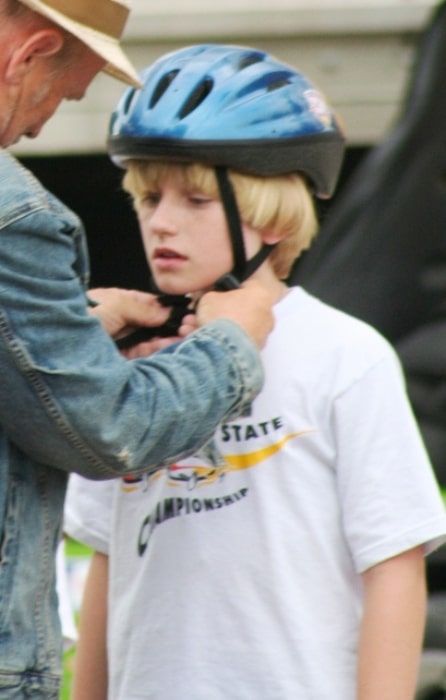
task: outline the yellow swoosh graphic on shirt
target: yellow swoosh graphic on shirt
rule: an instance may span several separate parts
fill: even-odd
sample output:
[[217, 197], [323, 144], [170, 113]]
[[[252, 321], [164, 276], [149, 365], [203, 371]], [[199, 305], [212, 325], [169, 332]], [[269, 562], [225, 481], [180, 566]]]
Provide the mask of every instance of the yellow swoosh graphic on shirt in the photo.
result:
[[313, 430], [309, 429], [288, 435], [278, 442], [261, 449], [249, 453], [230, 455], [224, 455], [225, 461], [235, 470], [240, 470], [250, 468], [257, 465], [262, 461], [272, 456], [281, 450], [286, 443], [290, 440], [308, 433], [313, 432]]

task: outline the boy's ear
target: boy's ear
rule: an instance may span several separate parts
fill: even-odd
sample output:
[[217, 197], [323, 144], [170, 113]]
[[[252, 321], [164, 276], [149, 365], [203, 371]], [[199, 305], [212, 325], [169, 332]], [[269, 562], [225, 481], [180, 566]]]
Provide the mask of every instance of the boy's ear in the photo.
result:
[[275, 244], [279, 243], [285, 236], [282, 234], [276, 232], [264, 231], [262, 233], [262, 240], [264, 244], [272, 245]]
[[34, 66], [37, 60], [55, 55], [60, 51], [63, 45], [64, 41], [62, 33], [55, 29], [50, 28], [34, 32], [26, 38], [24, 42], [16, 47], [11, 54], [6, 69], [5, 77], [10, 84], [19, 84]]

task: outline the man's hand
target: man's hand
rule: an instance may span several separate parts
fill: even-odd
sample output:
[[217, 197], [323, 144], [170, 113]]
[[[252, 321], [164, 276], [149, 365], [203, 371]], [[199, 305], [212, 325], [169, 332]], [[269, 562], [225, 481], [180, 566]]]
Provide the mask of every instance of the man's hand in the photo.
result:
[[[260, 348], [264, 346], [267, 338], [273, 327], [272, 308], [274, 301], [269, 292], [260, 284], [253, 280], [249, 280], [239, 289], [222, 292], [209, 292], [202, 297], [194, 314], [185, 316], [178, 331], [178, 337], [166, 338], [153, 338], [121, 352], [125, 357], [131, 358], [149, 355], [186, 336], [198, 327], [216, 319], [225, 318], [239, 324]], [[168, 320], [171, 309], [160, 305], [155, 295], [139, 291], [116, 288], [97, 288], [89, 291], [88, 295], [90, 300], [97, 302], [97, 306], [90, 307], [89, 312], [100, 319], [105, 331], [116, 341], [142, 327], [158, 327]]]
[[271, 294], [260, 284], [254, 280], [248, 280], [240, 289], [222, 292], [208, 292], [201, 299], [196, 310], [197, 324], [201, 326], [211, 321], [223, 318], [236, 322], [247, 332], [259, 348], [263, 347], [269, 334], [273, 328], [274, 323], [272, 312], [272, 308], [274, 301]]
[[157, 327], [166, 322], [169, 316], [171, 309], [160, 305], [155, 295], [139, 291], [116, 288], [96, 288], [88, 291], [88, 299], [99, 304], [89, 308], [89, 312], [100, 319], [105, 331], [115, 340], [127, 335], [141, 327]]

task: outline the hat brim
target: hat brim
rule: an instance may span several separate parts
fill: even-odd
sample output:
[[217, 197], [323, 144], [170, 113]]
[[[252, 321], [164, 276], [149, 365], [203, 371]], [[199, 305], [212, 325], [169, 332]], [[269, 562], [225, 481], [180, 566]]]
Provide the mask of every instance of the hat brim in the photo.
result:
[[142, 86], [137, 72], [121, 48], [118, 39], [91, 28], [70, 18], [39, 0], [19, 0], [34, 11], [46, 17], [72, 34], [84, 43], [94, 52], [106, 61], [106, 65], [103, 69], [105, 72], [127, 84], [138, 88]]

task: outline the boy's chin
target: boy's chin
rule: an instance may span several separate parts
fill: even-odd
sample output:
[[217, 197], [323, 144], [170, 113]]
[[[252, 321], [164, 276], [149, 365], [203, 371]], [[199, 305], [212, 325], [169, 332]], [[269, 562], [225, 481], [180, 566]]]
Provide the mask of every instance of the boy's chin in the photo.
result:
[[157, 283], [155, 279], [155, 283], [157, 288], [162, 294], [174, 296], [183, 296], [187, 295], [191, 292], [185, 288], [178, 285], [165, 285], [167, 284], [159, 285]]
[[197, 293], [201, 293], [202, 290], [190, 289], [191, 288], [179, 282], [177, 283], [173, 280], [168, 280], [164, 279], [158, 280], [154, 274], [153, 276], [153, 280], [156, 287], [162, 294], [174, 296], [179, 296], [194, 295]]

